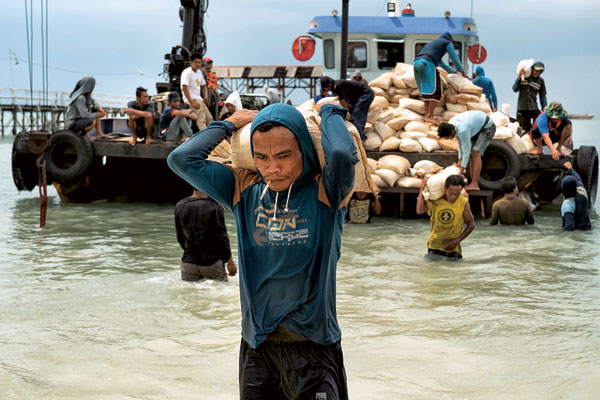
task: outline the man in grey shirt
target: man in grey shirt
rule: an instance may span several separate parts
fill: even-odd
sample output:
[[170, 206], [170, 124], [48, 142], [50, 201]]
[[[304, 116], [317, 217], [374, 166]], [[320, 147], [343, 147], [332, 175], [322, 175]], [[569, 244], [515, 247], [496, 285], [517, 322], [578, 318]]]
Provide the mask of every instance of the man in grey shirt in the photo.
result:
[[146, 89], [142, 87], [138, 87], [136, 90], [136, 101], [130, 101], [127, 106], [123, 111], [129, 115], [128, 125], [132, 134], [132, 138], [128, 141], [132, 146], [136, 145], [138, 137], [143, 139], [147, 145], [148, 144], [152, 143], [152, 140], [154, 128], [154, 121], [156, 114], [154, 103], [149, 100], [149, 96]]
[[91, 96], [96, 84], [94, 77], [83, 77], [76, 85], [69, 98], [69, 103], [65, 117], [65, 128], [73, 130], [85, 134], [88, 139], [92, 139], [87, 134], [94, 128], [96, 128], [96, 139], [101, 138], [107, 135], [102, 133], [100, 120], [108, 114], [95, 101]]

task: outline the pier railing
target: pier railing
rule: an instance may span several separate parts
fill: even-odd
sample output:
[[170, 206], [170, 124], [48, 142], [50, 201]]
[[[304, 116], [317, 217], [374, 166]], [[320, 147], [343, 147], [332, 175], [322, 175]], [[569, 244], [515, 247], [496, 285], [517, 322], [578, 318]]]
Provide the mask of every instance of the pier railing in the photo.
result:
[[[61, 129], [64, 125], [64, 119], [70, 92], [52, 91], [44, 92], [40, 90], [31, 91], [26, 89], [0, 88], [0, 135], [11, 134], [15, 135], [22, 130], [54, 130]], [[123, 116], [123, 110], [129, 101], [134, 100], [133, 96], [94, 93], [93, 97], [111, 117]]]

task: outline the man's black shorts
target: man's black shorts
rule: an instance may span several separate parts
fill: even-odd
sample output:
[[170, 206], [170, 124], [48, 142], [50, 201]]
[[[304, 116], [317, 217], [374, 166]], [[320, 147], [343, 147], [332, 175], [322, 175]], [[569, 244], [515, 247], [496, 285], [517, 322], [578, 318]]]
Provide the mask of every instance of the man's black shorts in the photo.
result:
[[245, 400], [263, 399], [276, 400], [282, 399], [315, 400], [348, 400], [345, 370], [343, 364], [343, 357], [341, 345], [339, 341], [330, 345], [320, 345], [311, 341], [295, 342], [283, 342], [267, 340], [254, 349], [242, 338], [240, 347], [239, 370], [240, 399]]

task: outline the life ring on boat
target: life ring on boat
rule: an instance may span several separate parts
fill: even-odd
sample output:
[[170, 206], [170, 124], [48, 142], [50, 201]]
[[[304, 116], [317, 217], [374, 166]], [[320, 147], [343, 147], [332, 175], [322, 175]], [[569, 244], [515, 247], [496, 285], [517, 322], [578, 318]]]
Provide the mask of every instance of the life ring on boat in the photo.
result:
[[83, 175], [91, 165], [93, 158], [93, 150], [90, 142], [84, 137], [78, 133], [71, 130], [63, 130], [53, 133], [50, 137], [50, 145], [46, 155], [46, 168], [49, 176], [55, 181], [60, 183], [69, 182], [73, 182]]
[[588, 195], [588, 207], [591, 208], [594, 204], [596, 200], [598, 181], [598, 154], [596, 148], [593, 146], [581, 146], [577, 151], [576, 157], [573, 166], [580, 176], [583, 182]]
[[16, 135], [13, 143], [11, 160], [13, 180], [16, 186], [19, 191], [25, 190], [30, 191], [38, 184], [38, 177], [36, 161], [38, 156], [35, 154], [31, 153], [28, 147], [28, 132], [22, 131]]
[[482, 156], [482, 169], [479, 181], [479, 186], [484, 189], [501, 190], [502, 182], [504, 178], [511, 177], [518, 179], [521, 172], [521, 165], [518, 154], [513, 149], [513, 148], [501, 140], [492, 140], [489, 144]]

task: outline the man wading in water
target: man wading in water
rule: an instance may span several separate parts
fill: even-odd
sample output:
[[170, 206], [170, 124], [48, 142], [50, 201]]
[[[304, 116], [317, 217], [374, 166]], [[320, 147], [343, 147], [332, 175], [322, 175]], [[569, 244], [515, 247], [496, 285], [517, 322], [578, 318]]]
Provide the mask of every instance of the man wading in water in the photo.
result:
[[[358, 161], [356, 149], [344, 122], [348, 110], [328, 103], [320, 108], [323, 150], [326, 162], [322, 170], [303, 116], [294, 107], [284, 104], [273, 104], [256, 114], [243, 108], [224, 121], [211, 123], [207, 129], [195, 135], [171, 153], [168, 159], [169, 166], [186, 181], [233, 211], [238, 233], [240, 294], [242, 317], [242, 337], [239, 362], [240, 399], [348, 399], [341, 344], [341, 333], [337, 322], [335, 300], [336, 268], [340, 253], [342, 228], [347, 204], [354, 182], [354, 166]], [[252, 120], [250, 143], [257, 172], [229, 167], [207, 160], [208, 155], [222, 141]]]

